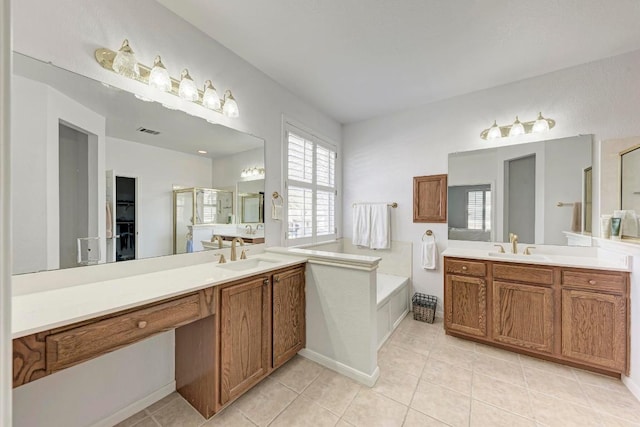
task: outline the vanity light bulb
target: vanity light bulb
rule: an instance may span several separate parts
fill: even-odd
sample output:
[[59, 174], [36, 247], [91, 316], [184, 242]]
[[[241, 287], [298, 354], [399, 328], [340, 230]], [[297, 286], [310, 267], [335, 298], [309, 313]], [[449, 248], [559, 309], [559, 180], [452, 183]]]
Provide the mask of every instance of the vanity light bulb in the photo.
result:
[[172, 87], [171, 80], [168, 72], [162, 62], [160, 56], [156, 56], [154, 61], [154, 65], [150, 72], [149, 79], [149, 84], [150, 86], [165, 92], [170, 92]]
[[237, 118], [239, 115], [239, 111], [238, 106], [230, 90], [226, 91], [223, 107], [223, 114], [231, 118]]
[[221, 105], [220, 99], [216, 90], [211, 81], [207, 80], [205, 83], [202, 102], [203, 106], [207, 108], [215, 110], [220, 109]]
[[525, 134], [525, 130], [523, 125], [519, 120], [517, 115], [516, 119], [510, 129], [509, 134], [510, 137], [515, 136], [521, 135]]
[[494, 121], [494, 124], [490, 127], [488, 132], [487, 135], [487, 139], [491, 140], [492, 139], [502, 138], [502, 132], [496, 121]]
[[179, 85], [179, 89], [178, 93], [180, 97], [188, 101], [194, 102], [198, 100], [199, 96], [197, 88], [194, 81], [189, 74], [187, 69], [184, 69], [181, 74], [181, 80]]
[[533, 133], [540, 133], [544, 132], [549, 131], [550, 127], [549, 128], [549, 123], [546, 119], [542, 117], [541, 113], [539, 113], [539, 115], [537, 119], [533, 125], [532, 130]]
[[120, 49], [114, 58], [112, 66], [113, 70], [119, 74], [129, 78], [136, 79], [140, 77], [140, 72], [138, 63], [134, 53], [130, 47], [127, 39], [125, 39]]

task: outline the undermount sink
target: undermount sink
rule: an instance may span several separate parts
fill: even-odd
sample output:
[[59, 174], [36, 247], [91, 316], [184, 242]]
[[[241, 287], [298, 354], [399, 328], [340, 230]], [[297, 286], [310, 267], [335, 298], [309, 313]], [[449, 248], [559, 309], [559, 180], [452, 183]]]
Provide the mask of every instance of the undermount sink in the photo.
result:
[[530, 254], [528, 255], [522, 254], [504, 253], [496, 252], [489, 252], [488, 254], [489, 256], [498, 258], [516, 260], [527, 261], [525, 260], [538, 261], [549, 261], [549, 258], [547, 256], [538, 254]]
[[259, 268], [269, 268], [279, 261], [265, 258], [250, 258], [248, 259], [230, 262], [223, 264], [219, 264], [217, 267], [224, 269], [235, 271], [241, 271]]

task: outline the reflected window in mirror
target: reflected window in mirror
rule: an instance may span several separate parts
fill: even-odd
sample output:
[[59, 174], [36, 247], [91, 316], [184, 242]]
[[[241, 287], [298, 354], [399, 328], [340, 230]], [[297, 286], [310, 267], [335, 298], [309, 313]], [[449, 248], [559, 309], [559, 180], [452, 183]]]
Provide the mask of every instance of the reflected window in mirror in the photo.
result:
[[491, 241], [492, 199], [491, 184], [481, 184], [479, 185], [450, 186], [448, 190], [449, 216], [448, 214], [449, 234], [449, 238], [453, 240]]
[[640, 214], [640, 146], [635, 146], [625, 151], [620, 154], [621, 174], [621, 209], [626, 210], [632, 210]]

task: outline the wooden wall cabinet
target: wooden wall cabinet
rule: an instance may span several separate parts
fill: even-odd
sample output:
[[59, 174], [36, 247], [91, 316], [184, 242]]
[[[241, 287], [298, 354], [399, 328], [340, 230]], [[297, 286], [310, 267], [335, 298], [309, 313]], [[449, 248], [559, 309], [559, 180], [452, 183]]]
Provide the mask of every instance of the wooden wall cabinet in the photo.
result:
[[463, 337], [563, 363], [612, 375], [629, 372], [629, 272], [620, 272], [464, 259], [445, 257], [445, 328], [448, 334]]
[[447, 174], [423, 176], [413, 178], [413, 222], [443, 223], [447, 223]]

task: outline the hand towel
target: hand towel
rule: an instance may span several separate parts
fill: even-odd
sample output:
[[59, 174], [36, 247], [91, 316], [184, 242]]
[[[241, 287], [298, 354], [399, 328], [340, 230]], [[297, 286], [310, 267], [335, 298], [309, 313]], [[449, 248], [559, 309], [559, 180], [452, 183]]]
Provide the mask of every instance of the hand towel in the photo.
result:
[[113, 221], [111, 204], [108, 201], [106, 204], [106, 238], [113, 238]]
[[582, 212], [582, 202], [574, 202], [573, 207], [572, 217], [571, 224], [571, 232], [582, 232], [582, 218], [581, 220]]
[[375, 204], [371, 205], [370, 245], [370, 249], [390, 249], [390, 208], [387, 203], [382, 203], [380, 204]]
[[353, 223], [352, 242], [354, 246], [362, 246], [369, 247], [371, 239], [371, 205], [367, 204], [356, 204], [353, 208]]
[[434, 270], [436, 267], [438, 255], [437, 245], [436, 244], [435, 239], [428, 239], [427, 241], [423, 241], [421, 247], [421, 253], [422, 267], [425, 269], [429, 269]]

